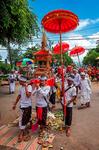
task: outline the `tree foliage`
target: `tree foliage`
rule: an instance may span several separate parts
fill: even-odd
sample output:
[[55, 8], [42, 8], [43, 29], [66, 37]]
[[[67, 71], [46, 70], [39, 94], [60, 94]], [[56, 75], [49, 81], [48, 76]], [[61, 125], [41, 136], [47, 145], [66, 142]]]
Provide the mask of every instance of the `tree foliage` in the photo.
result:
[[25, 42], [29, 39], [32, 37], [30, 36], [36, 35], [38, 30], [37, 19], [35, 15], [30, 10], [28, 6], [28, 1], [26, 0], [0, 0], [0, 44], [6, 46], [8, 49], [9, 50], [10, 62], [12, 61], [11, 59], [10, 44], [13, 43], [17, 44], [21, 44]]
[[21, 56], [24, 58], [28, 58], [33, 59], [34, 58], [33, 53], [37, 51], [38, 49], [38, 47], [35, 47], [35, 46], [31, 48], [28, 48], [24, 54]]
[[0, 62], [0, 71], [1, 71], [5, 74], [9, 73], [11, 70], [11, 68], [10, 64], [6, 64], [2, 62]]
[[[66, 54], [63, 54], [63, 61], [65, 66], [66, 66], [72, 63], [73, 61], [69, 55], [68, 57], [68, 53], [64, 53]], [[58, 64], [61, 65], [61, 56], [59, 55], [54, 55], [53, 58], [54, 60], [54, 58], [58, 60]]]
[[[15, 67], [16, 63], [16, 62], [20, 61], [22, 57], [22, 51], [19, 49], [11, 49], [11, 52], [12, 62]], [[9, 58], [9, 55], [8, 56]]]
[[97, 47], [95, 48], [90, 50], [84, 58], [83, 60], [83, 64], [87, 65], [90, 64], [93, 66], [95, 66], [97, 63], [96, 59], [99, 55], [99, 48]]
[[0, 3], [0, 38], [1, 42], [4, 41], [4, 46], [6, 43], [6, 39], [9, 38], [10, 38], [11, 42], [21, 43], [25, 41], [26, 40], [32, 36], [30, 35], [34, 35], [38, 32], [36, 32], [38, 29], [36, 16], [32, 13], [30, 11], [28, 7], [28, 5], [27, 0], [1, 0]]

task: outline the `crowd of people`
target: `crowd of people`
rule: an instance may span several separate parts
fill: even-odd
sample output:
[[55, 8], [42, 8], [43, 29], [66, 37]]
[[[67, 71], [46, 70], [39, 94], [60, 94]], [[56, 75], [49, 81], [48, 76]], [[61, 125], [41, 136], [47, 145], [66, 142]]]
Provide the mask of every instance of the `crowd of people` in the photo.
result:
[[[72, 118], [72, 110], [74, 105], [78, 106], [78, 102], [77, 101], [79, 95], [80, 99], [80, 106], [76, 108], [80, 109], [87, 108], [91, 107], [90, 106], [91, 94], [92, 93], [90, 76], [86, 70], [82, 68], [78, 69], [71, 68], [69, 65], [67, 68], [64, 68], [64, 93], [63, 95], [62, 82], [62, 72], [61, 74], [62, 69], [59, 67], [56, 72], [56, 70], [55, 69], [54, 77], [54, 81], [53, 85], [49, 86], [46, 81], [47, 81], [47, 79], [46, 75], [41, 75], [38, 79], [34, 79], [27, 82], [27, 80], [24, 76], [20, 76], [19, 78], [19, 82], [21, 86], [19, 90], [19, 92], [15, 102], [14, 101], [13, 110], [15, 109], [18, 102], [19, 102], [20, 110], [20, 115], [19, 124], [20, 132], [18, 138], [19, 143], [23, 140], [25, 141], [30, 139], [29, 130], [28, 132], [27, 124], [30, 123], [30, 127], [32, 124], [31, 118], [32, 110], [32, 106], [33, 96], [35, 97], [36, 105], [37, 123], [39, 124], [40, 128], [40, 133], [42, 133], [45, 129], [46, 131], [47, 123], [47, 114], [50, 103], [51, 109], [49, 109], [53, 112], [57, 106], [55, 105], [57, 105], [56, 101], [59, 101], [63, 110], [65, 124], [66, 132], [66, 136], [70, 136], [71, 132]], [[11, 77], [11, 73], [9, 77], [10, 93], [12, 93], [16, 90], [14, 90], [15, 84], [15, 77], [12, 71], [12, 75]], [[65, 116], [64, 110], [66, 111], [66, 115]]]

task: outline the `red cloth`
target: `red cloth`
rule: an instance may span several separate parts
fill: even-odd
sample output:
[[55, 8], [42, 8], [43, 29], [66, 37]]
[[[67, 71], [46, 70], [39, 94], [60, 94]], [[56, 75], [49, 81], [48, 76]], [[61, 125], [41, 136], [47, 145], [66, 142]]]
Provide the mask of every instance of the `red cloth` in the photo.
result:
[[37, 116], [38, 120], [42, 120], [42, 114], [43, 110], [42, 107], [38, 107], [37, 110]]
[[62, 75], [62, 68], [60, 67], [59, 66], [57, 71], [59, 72], [57, 73]]
[[38, 128], [38, 122], [36, 122], [36, 123], [32, 125], [32, 132], [35, 132]]
[[80, 73], [85, 71], [85, 69], [83, 68], [79, 68]]
[[67, 73], [72, 71], [73, 69], [74, 68], [70, 65], [68, 65], [66, 69], [66, 71]]
[[40, 83], [40, 80], [38, 79], [32, 79], [30, 82], [30, 84], [36, 84]]
[[55, 78], [51, 78], [47, 80], [46, 83], [48, 86], [54, 86], [55, 82]]

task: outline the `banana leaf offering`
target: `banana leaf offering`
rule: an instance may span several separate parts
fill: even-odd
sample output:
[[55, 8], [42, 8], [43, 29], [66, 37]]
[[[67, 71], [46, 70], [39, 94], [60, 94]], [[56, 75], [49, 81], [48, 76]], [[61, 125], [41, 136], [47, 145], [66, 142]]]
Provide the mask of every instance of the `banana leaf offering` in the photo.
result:
[[63, 112], [62, 111], [58, 111], [54, 113], [55, 118], [54, 116], [54, 118], [50, 116], [48, 116], [47, 121], [48, 128], [52, 130], [62, 130], [63, 125], [64, 127], [63, 116]]

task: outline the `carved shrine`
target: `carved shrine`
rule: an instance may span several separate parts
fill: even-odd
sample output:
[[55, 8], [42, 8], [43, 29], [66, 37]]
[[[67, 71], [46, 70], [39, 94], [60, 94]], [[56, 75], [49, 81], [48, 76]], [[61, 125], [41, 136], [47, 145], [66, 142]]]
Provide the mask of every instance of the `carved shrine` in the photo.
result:
[[40, 76], [44, 74], [45, 75], [49, 78], [52, 76], [51, 66], [52, 60], [52, 55], [50, 51], [45, 48], [46, 46], [46, 39], [45, 34], [43, 31], [42, 44], [42, 48], [38, 51], [33, 54], [35, 57], [35, 61], [38, 66], [38, 68], [36, 68], [34, 73], [34, 77], [36, 77]]

